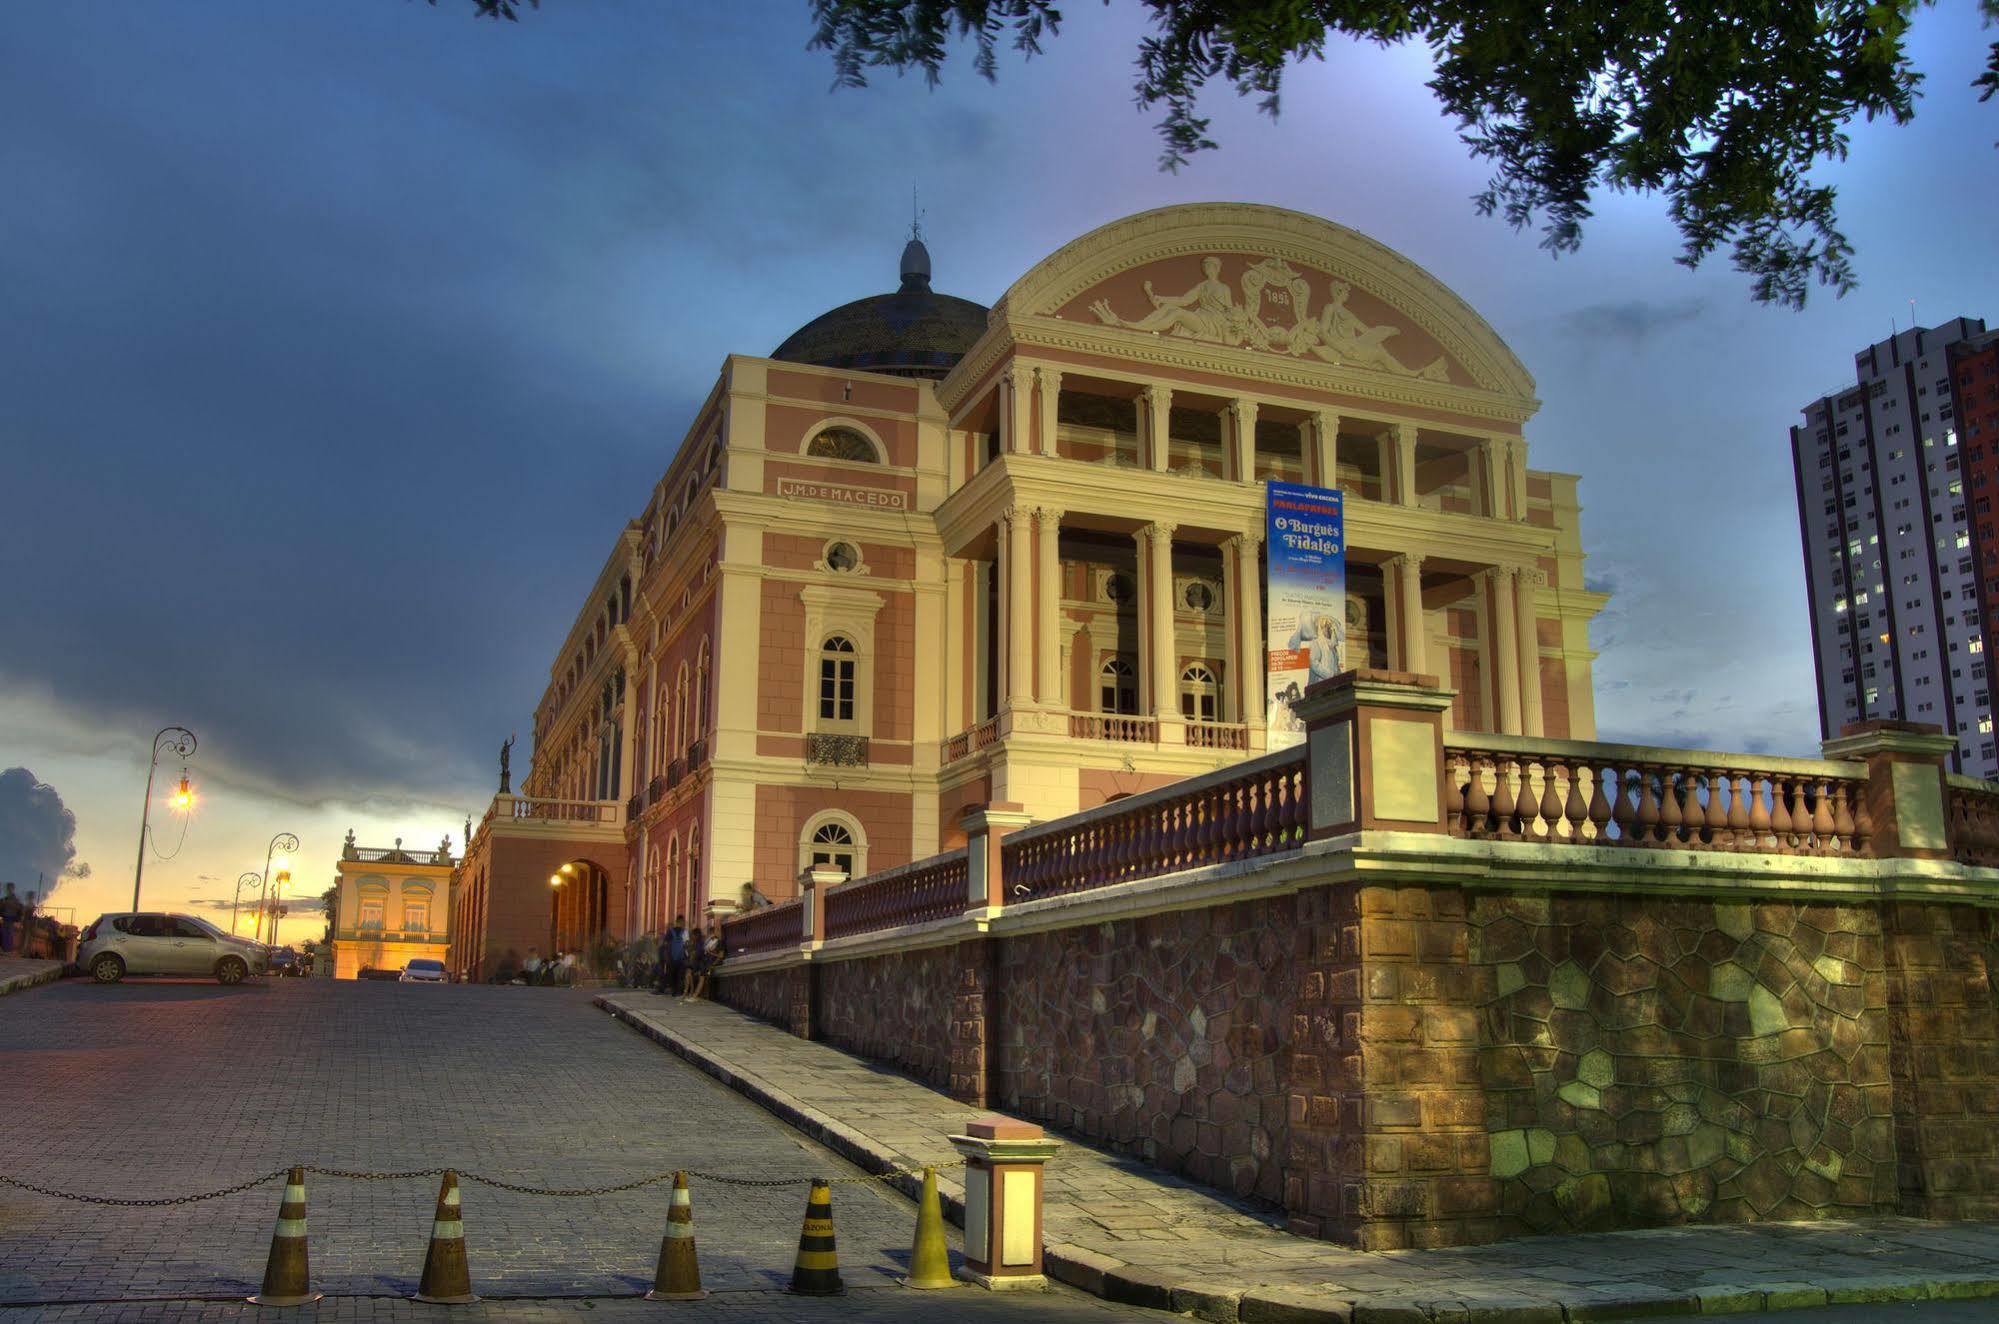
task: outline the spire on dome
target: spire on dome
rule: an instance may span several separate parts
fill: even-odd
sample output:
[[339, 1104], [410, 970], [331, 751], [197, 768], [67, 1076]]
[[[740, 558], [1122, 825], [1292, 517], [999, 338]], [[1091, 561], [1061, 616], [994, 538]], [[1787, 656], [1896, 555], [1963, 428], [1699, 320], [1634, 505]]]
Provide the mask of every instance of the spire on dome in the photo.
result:
[[913, 226], [913, 234], [903, 250], [900, 264], [901, 292], [928, 291], [931, 280], [931, 260], [926, 247]]

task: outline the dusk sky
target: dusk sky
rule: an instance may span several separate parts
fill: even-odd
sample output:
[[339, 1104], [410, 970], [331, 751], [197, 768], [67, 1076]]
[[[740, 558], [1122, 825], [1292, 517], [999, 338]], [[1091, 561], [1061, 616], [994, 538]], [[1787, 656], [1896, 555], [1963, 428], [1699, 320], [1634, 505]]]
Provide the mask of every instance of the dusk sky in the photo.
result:
[[[624, 521], [639, 511], [728, 352], [764, 353], [826, 307], [891, 288], [917, 187], [939, 290], [986, 302], [1061, 243], [1125, 214], [1171, 203], [1232, 199], [1300, 209], [1360, 230], [1426, 267], [1489, 320], [1534, 374], [1544, 408], [1527, 426], [1532, 467], [1580, 473], [1589, 581], [1615, 595], [1595, 628], [1600, 736], [1608, 740], [1811, 754], [1819, 737], [1786, 429], [1806, 402], [1851, 380], [1852, 353], [1901, 325], [1999, 315], [1999, 102], [1980, 105], [1970, 87], [1991, 40], [1970, 0], [1918, 12], [1912, 45], [1926, 92], [1911, 126], [1855, 125], [1851, 160], [1831, 168], [1863, 287], [1796, 313], [1756, 306], [1724, 256], [1689, 274], [1658, 198], [1606, 198], [1579, 254], [1556, 261], [1468, 201], [1487, 177], [1435, 108], [1422, 49], [1341, 45], [1291, 74], [1275, 125], [1222, 89], [1208, 97], [1222, 149], [1164, 175], [1152, 121], [1130, 101], [1138, 6], [1077, 4], [1041, 59], [1004, 61], [995, 87], [958, 61], [934, 93], [913, 77], [834, 94], [802, 0], [717, 5], [551, 0], [516, 24], [475, 21], [462, 0], [174, 5], [13, 3], [0, 23], [0, 767], [33, 774], [0, 777], [0, 880], [87, 865], [53, 899], [81, 922], [128, 904], [149, 737], [167, 722], [194, 728], [200, 807], [175, 858], [147, 862], [149, 906], [220, 906], [276, 830], [302, 837], [297, 888], [313, 898], [330, 883], [342, 834], [430, 846], [485, 810], [501, 740], [527, 728], [555, 650]], [[179, 841], [181, 821], [156, 809], [162, 851]], [[294, 916], [287, 939], [316, 936], [319, 921]]]

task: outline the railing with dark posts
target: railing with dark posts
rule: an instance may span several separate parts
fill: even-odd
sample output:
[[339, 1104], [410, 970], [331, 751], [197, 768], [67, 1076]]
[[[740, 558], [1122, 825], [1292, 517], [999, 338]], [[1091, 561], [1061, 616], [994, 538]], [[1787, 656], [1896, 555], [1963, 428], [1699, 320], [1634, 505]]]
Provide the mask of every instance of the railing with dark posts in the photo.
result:
[[1867, 855], [1872, 834], [1863, 792], [1867, 776], [1864, 765], [1634, 747], [1559, 740], [1504, 740], [1475, 736], [1445, 740], [1446, 824], [1452, 836], [1503, 841], [1793, 855]]
[[1985, 867], [1999, 867], [1999, 784], [1952, 774], [1946, 776], [1946, 814], [1953, 855], [1962, 864]]
[[1025, 901], [1299, 848], [1305, 838], [1305, 750], [1295, 747], [1117, 801], [1092, 810], [1014, 832], [1002, 844], [1003, 869], [1010, 901]]
[[830, 939], [954, 917], [964, 912], [968, 903], [967, 851], [962, 848], [830, 888], [825, 895], [825, 938]]
[[793, 899], [726, 919], [721, 926], [725, 951], [729, 957], [795, 949], [803, 940], [803, 916], [800, 899]]

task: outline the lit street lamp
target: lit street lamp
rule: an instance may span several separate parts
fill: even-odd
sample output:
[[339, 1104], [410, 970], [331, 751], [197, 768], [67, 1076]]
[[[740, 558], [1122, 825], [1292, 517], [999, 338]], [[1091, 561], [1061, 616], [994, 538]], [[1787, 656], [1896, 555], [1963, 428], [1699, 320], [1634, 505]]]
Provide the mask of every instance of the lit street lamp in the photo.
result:
[[237, 932], [238, 906], [242, 889], [246, 886], [260, 886], [262, 882], [262, 875], [253, 871], [246, 871], [240, 875], [236, 885], [235, 895], [232, 899], [232, 936]]
[[283, 888], [291, 882], [291, 875], [288, 869], [280, 868], [273, 879], [269, 905], [270, 927], [269, 946], [276, 946], [278, 919], [289, 912], [281, 903]]
[[[163, 751], [171, 751], [184, 761], [194, 754], [197, 742], [192, 732], [180, 726], [169, 726], [156, 733], [149, 769], [135, 871], [133, 910], [137, 912], [140, 906], [140, 890], [147, 844], [151, 795], [159, 757]], [[183, 813], [192, 811], [193, 793], [184, 768], [172, 800], [174, 808]]]
[[[295, 853], [300, 849], [299, 839], [291, 833], [281, 832], [273, 836], [267, 848], [267, 857], [263, 875], [265, 884], [260, 892], [258, 934], [261, 942], [262, 918], [268, 909], [270, 872], [273, 855], [280, 849], [288, 854]], [[285, 870], [284, 876], [288, 881], [288, 860], [280, 859], [280, 868]]]

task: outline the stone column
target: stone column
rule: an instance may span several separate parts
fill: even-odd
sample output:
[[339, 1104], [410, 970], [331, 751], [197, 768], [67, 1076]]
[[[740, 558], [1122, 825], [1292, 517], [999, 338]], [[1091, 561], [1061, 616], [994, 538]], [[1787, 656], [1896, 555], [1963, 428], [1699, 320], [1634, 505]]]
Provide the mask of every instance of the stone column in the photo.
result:
[[1522, 699], [1522, 734], [1538, 738], [1545, 734], [1540, 669], [1536, 597], [1539, 588], [1546, 583], [1546, 574], [1537, 567], [1518, 567], [1515, 572], [1516, 629]]
[[1392, 557], [1388, 563], [1393, 572], [1397, 631], [1397, 668], [1405, 673], [1427, 673], [1427, 636], [1421, 587], [1422, 557], [1411, 552]]
[[1030, 509], [1023, 507], [1009, 507], [1002, 516], [1005, 525], [1004, 568], [1004, 595], [1001, 618], [1006, 637], [1006, 705], [1016, 710], [1031, 706], [1033, 685], [1031, 544]]
[[1337, 487], [1338, 441], [1339, 416], [1336, 412], [1322, 410], [1317, 412], [1312, 427], [1312, 480], [1318, 487], [1331, 488]]
[[1009, 368], [1001, 374], [999, 381], [1000, 424], [1002, 436], [1002, 452], [1009, 454], [1025, 453], [1028, 449], [1028, 416], [1024, 375], [1025, 369]]
[[621, 735], [618, 763], [619, 785], [613, 797], [622, 802], [645, 789], [635, 777], [636, 711], [639, 702], [636, 678], [639, 661], [635, 648], [624, 652], [624, 698], [621, 717]]
[[1506, 444], [1505, 461], [1508, 488], [1511, 495], [1513, 519], [1525, 522], [1527, 516], [1526, 457], [1527, 447], [1524, 440], [1512, 439]]
[[1489, 438], [1475, 443], [1474, 452], [1482, 515], [1494, 518], [1505, 518], [1505, 495], [1500, 479], [1499, 451], [1504, 444], [1503, 440]]
[[1146, 689], [1145, 704], [1156, 717], [1178, 719], [1178, 678], [1176, 672], [1177, 649], [1173, 629], [1173, 580], [1170, 560], [1174, 525], [1157, 522], [1143, 526], [1135, 533], [1140, 569], [1140, 591], [1143, 626], [1141, 630], [1141, 673]]
[[1231, 433], [1233, 480], [1242, 483], [1253, 482], [1255, 474], [1255, 434], [1258, 411], [1257, 402], [1238, 398], [1229, 404], [1229, 414], [1232, 421]]
[[1257, 729], [1263, 725], [1265, 713], [1266, 618], [1261, 599], [1261, 580], [1258, 554], [1261, 538], [1254, 533], [1233, 536], [1223, 543], [1226, 582], [1224, 587], [1228, 637], [1234, 642], [1235, 666], [1228, 692], [1233, 704], [1230, 719]]
[[1407, 507], [1417, 506], [1416, 477], [1416, 450], [1417, 426], [1411, 423], [1398, 423], [1393, 426], [1392, 447], [1395, 468], [1394, 487], [1394, 499], [1397, 504]]
[[1035, 512], [1038, 532], [1038, 584], [1035, 615], [1037, 639], [1037, 699], [1044, 707], [1067, 707], [1060, 664], [1060, 593], [1059, 530], [1063, 513], [1060, 509], [1040, 508]]
[[1039, 449], [1042, 454], [1053, 456], [1057, 455], [1058, 409], [1062, 373], [1058, 369], [1042, 366], [1034, 369], [1038, 392]]
[[1522, 733], [1517, 618], [1512, 571], [1504, 567], [1479, 572], [1479, 583], [1489, 591], [1486, 602], [1488, 624], [1486, 654], [1491, 678], [1499, 733], [1514, 736]]
[[1159, 384], [1142, 388], [1138, 397], [1145, 442], [1144, 464], [1153, 471], [1165, 472], [1170, 466], [1170, 415], [1172, 390]]

